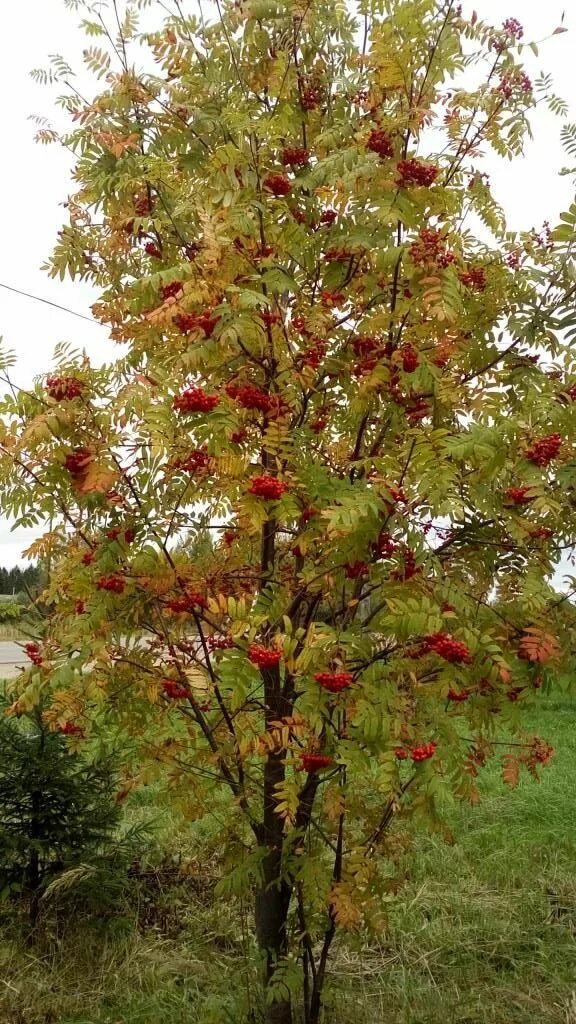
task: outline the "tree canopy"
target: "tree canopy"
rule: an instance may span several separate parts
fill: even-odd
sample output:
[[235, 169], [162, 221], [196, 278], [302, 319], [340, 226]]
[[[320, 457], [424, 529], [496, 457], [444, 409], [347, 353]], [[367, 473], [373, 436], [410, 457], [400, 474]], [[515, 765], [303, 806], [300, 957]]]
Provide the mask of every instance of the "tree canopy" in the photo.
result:
[[[128, 789], [168, 763], [174, 787], [193, 818], [213, 811], [215, 787], [228, 804], [221, 832], [230, 892], [255, 886], [257, 939], [267, 955], [268, 1021], [290, 1021], [286, 989], [295, 990], [293, 949], [303, 958], [306, 1022], [317, 1022], [327, 957], [336, 928], [377, 927], [381, 921], [384, 861], [379, 855], [394, 818], [408, 812], [434, 827], [446, 796], [477, 801], [477, 772], [496, 751], [499, 725], [521, 730], [521, 708], [550, 678], [568, 638], [554, 620], [565, 599], [550, 584], [556, 562], [574, 542], [575, 274], [576, 206], [556, 226], [510, 234], [481, 162], [487, 148], [519, 165], [536, 101], [565, 113], [546, 76], [532, 84], [521, 63], [522, 27], [512, 18], [496, 29], [448, 0], [291, 0], [280, 2], [223, 2], [210, 22], [171, 3], [153, 5], [158, 28], [139, 30], [139, 2], [96, 9], [77, 1], [90, 41], [83, 60], [101, 83], [89, 99], [76, 89], [72, 69], [58, 57], [43, 77], [61, 82], [72, 126], [59, 140], [75, 152], [74, 189], [48, 272], [91, 281], [101, 295], [92, 310], [121, 346], [114, 364], [98, 367], [63, 345], [50, 375], [2, 402], [3, 508], [25, 525], [53, 524], [30, 553], [51, 560], [53, 613], [14, 701], [18, 711], [51, 694], [50, 722], [80, 722], [87, 733], [109, 721], [133, 735], [151, 758], [128, 768]], [[503, 761], [508, 782], [548, 761], [552, 751], [542, 738], [522, 735]], [[564, 138], [574, 147], [576, 127], [567, 125]], [[40, 141], [53, 141], [57, 133], [44, 126]]]

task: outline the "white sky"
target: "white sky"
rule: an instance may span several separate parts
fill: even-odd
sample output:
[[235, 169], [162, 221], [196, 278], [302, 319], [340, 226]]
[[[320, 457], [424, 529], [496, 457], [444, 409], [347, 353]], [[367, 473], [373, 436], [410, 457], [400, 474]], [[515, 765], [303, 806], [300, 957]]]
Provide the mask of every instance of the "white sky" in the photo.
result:
[[[67, 198], [70, 157], [56, 146], [40, 147], [33, 142], [35, 126], [27, 117], [34, 113], [55, 119], [50, 92], [37, 86], [29, 77], [30, 68], [47, 65], [46, 54], [60, 53], [75, 67], [86, 42], [76, 27], [80, 17], [64, 9], [63, 0], [21, 0], [16, 4], [0, 2], [0, 94], [4, 97], [2, 113], [3, 157], [0, 174], [3, 243], [0, 247], [0, 281], [86, 314], [96, 296], [86, 284], [50, 280], [39, 268], [49, 254], [57, 232], [65, 218], [61, 204]], [[535, 141], [528, 149], [524, 161], [506, 165], [490, 159], [485, 162], [498, 198], [506, 210], [511, 228], [539, 227], [545, 218], [553, 223], [573, 199], [571, 178], [558, 178], [557, 170], [567, 162], [559, 142], [561, 122], [544, 109], [533, 116]], [[0, 289], [0, 334], [19, 357], [13, 376], [18, 384], [29, 383], [33, 376], [48, 369], [54, 345], [67, 340], [77, 347], [85, 347], [92, 358], [102, 360], [111, 357], [117, 348], [108, 341], [105, 328]], [[541, 70], [554, 73], [555, 91], [571, 104], [570, 120], [576, 120], [576, 11], [567, 0], [509, 0], [476, 0], [474, 6], [480, 17], [500, 26], [505, 17], [516, 16], [525, 27], [525, 41], [545, 39], [560, 23], [563, 10], [567, 8], [565, 26], [570, 30], [541, 44], [539, 59], [530, 56], [529, 71], [534, 78]], [[0, 520], [0, 565], [12, 566], [33, 537], [30, 531], [11, 532]], [[184, 9], [193, 9], [192, 0], [183, 0]]]

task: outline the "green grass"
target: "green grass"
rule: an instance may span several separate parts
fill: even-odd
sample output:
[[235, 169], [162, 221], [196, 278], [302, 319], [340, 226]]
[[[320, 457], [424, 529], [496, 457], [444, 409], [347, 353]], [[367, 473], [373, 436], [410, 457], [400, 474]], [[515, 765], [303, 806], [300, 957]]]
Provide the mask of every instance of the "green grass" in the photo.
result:
[[[558, 754], [538, 784], [526, 776], [515, 792], [504, 788], [494, 768], [484, 773], [481, 805], [453, 809], [448, 824], [453, 837], [408, 837], [407, 847], [397, 855], [397, 868], [405, 883], [390, 907], [387, 928], [379, 943], [359, 948], [340, 942], [333, 961], [326, 1024], [444, 1024], [576, 1024], [576, 703], [548, 700], [526, 725], [555, 744]], [[110, 919], [51, 920], [38, 944], [27, 949], [11, 925], [6, 924], [0, 950], [0, 1022], [13, 1024], [244, 1024], [252, 964], [241, 912], [213, 903], [209, 878], [184, 880], [174, 889], [162, 874], [139, 890], [137, 914], [132, 895]]]

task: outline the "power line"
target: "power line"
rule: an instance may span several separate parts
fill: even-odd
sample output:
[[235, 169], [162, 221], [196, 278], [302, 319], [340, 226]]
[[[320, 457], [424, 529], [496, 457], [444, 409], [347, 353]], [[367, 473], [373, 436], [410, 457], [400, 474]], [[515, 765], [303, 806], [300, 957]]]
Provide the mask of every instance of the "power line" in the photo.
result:
[[73, 310], [51, 301], [24, 291], [15, 287], [0, 282], [0, 288], [4, 289], [19, 295], [50, 306], [58, 309], [76, 317], [95, 324], [101, 327], [105, 326], [98, 321], [91, 317]]

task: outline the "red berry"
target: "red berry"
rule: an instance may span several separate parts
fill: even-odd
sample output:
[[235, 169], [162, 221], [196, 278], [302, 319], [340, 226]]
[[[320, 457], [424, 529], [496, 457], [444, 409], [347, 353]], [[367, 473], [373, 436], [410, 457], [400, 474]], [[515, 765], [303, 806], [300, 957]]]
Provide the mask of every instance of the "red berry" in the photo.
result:
[[191, 592], [181, 597], [175, 598], [167, 602], [167, 608], [174, 613], [191, 613], [198, 610], [207, 608], [207, 601], [204, 596], [196, 592]]
[[345, 574], [348, 579], [357, 579], [367, 575], [369, 571], [369, 567], [366, 562], [361, 561], [357, 561], [352, 563], [347, 563], [345, 567]]
[[232, 638], [228, 636], [219, 637], [213, 636], [209, 636], [206, 641], [209, 650], [214, 651], [235, 648], [236, 644]]
[[462, 271], [459, 275], [460, 281], [467, 287], [474, 290], [482, 292], [486, 289], [486, 270], [482, 267], [471, 267], [466, 271]]
[[192, 450], [184, 459], [177, 460], [174, 464], [175, 469], [183, 470], [193, 475], [199, 474], [208, 470], [211, 466], [212, 460], [205, 448]]
[[164, 680], [162, 683], [163, 691], [166, 697], [172, 700], [187, 699], [189, 696], [188, 690], [173, 680]]
[[85, 388], [84, 382], [74, 377], [66, 376], [57, 376], [51, 375], [46, 380], [46, 389], [49, 396], [57, 401], [64, 401], [76, 399], [81, 396]]
[[271, 192], [274, 196], [279, 197], [288, 195], [291, 191], [292, 185], [290, 181], [285, 175], [277, 174], [273, 174], [264, 179], [264, 185], [267, 190]]
[[256, 643], [249, 645], [248, 652], [248, 657], [250, 661], [260, 669], [267, 669], [278, 665], [282, 657], [282, 653], [276, 648], [268, 648]]
[[162, 253], [159, 247], [153, 242], [148, 242], [145, 246], [145, 253], [150, 256], [157, 259], [162, 259]]
[[183, 291], [183, 286], [181, 281], [173, 281], [161, 287], [161, 293], [164, 300], [180, 295]]
[[58, 731], [63, 735], [84, 735], [82, 728], [76, 724], [71, 722], [66, 722]]
[[431, 741], [430, 743], [413, 747], [410, 751], [410, 756], [413, 762], [420, 762], [429, 759], [434, 756], [437, 748], [437, 743]]
[[95, 556], [94, 552], [91, 551], [84, 553], [81, 560], [83, 565], [88, 566], [94, 562]]
[[440, 170], [436, 165], [425, 163], [414, 158], [400, 161], [397, 165], [397, 169], [399, 174], [399, 185], [402, 187], [413, 185], [428, 187], [433, 184]]
[[309, 753], [301, 754], [300, 763], [301, 770], [311, 773], [313, 773], [333, 765], [335, 761], [330, 756], [319, 754]]
[[392, 157], [394, 153], [393, 141], [389, 133], [381, 129], [373, 129], [369, 134], [366, 146], [368, 150], [377, 154], [383, 159]]
[[507, 490], [505, 495], [509, 502], [515, 505], [525, 505], [534, 500], [535, 496], [531, 491], [531, 487], [522, 486], [520, 487], [512, 487]]
[[85, 602], [81, 599], [76, 602], [74, 608], [75, 614], [80, 615], [84, 613], [85, 609]]
[[454, 254], [447, 250], [446, 236], [436, 230], [423, 228], [415, 242], [410, 246], [409, 253], [412, 263], [416, 266], [429, 265], [434, 264], [440, 268], [445, 269], [449, 264], [454, 262]]
[[562, 437], [558, 434], [552, 434], [534, 442], [524, 453], [526, 458], [539, 466], [543, 467], [547, 465], [558, 456], [562, 445]]
[[402, 357], [402, 368], [405, 373], [412, 373], [419, 367], [419, 355], [415, 348], [411, 344], [406, 344], [400, 348], [400, 354]]
[[333, 225], [337, 218], [337, 212], [332, 209], [327, 209], [321, 213], [320, 218], [320, 224], [329, 226]]
[[286, 147], [282, 154], [282, 163], [286, 166], [293, 168], [304, 167], [308, 165], [310, 155], [308, 150], [302, 147]]
[[153, 198], [148, 194], [137, 196], [134, 201], [134, 210], [138, 217], [142, 217], [150, 215], [153, 209]]
[[424, 648], [428, 651], [434, 652], [445, 660], [454, 664], [458, 664], [470, 662], [472, 657], [471, 652], [465, 644], [457, 640], [448, 633], [435, 633], [425, 637], [423, 643]]
[[195, 386], [191, 386], [175, 397], [173, 401], [173, 406], [177, 411], [185, 414], [195, 412], [209, 412], [215, 409], [218, 405], [220, 400], [218, 395], [206, 393], [202, 388]]
[[27, 656], [34, 665], [39, 666], [43, 664], [43, 659], [39, 645], [33, 642], [30, 642], [26, 644], [24, 649]]
[[469, 698], [471, 690], [466, 689], [459, 691], [450, 688], [448, 692], [447, 699], [452, 702], [456, 702], [457, 703], [466, 701]]
[[533, 539], [541, 539], [546, 540], [550, 539], [554, 536], [554, 532], [551, 528], [543, 526], [532, 528], [530, 532], [530, 537]]
[[112, 574], [107, 576], [102, 576], [97, 580], [96, 585], [97, 589], [117, 594], [122, 594], [125, 588], [125, 580], [120, 576], [116, 574]]
[[332, 693], [338, 693], [350, 687], [353, 681], [353, 674], [348, 672], [321, 672], [314, 675], [315, 681], [324, 689]]
[[324, 95], [324, 89], [320, 82], [310, 79], [302, 87], [300, 99], [301, 105], [303, 110], [308, 111], [314, 110], [323, 101]]
[[394, 752], [396, 759], [400, 760], [404, 760], [408, 758], [408, 752], [402, 747], [396, 747]]
[[288, 489], [288, 485], [277, 478], [267, 475], [262, 475], [254, 477], [247, 492], [259, 497], [261, 497], [267, 500], [278, 500]]
[[64, 465], [66, 469], [72, 477], [79, 477], [84, 474], [93, 459], [93, 454], [88, 448], [78, 448], [66, 455]]

